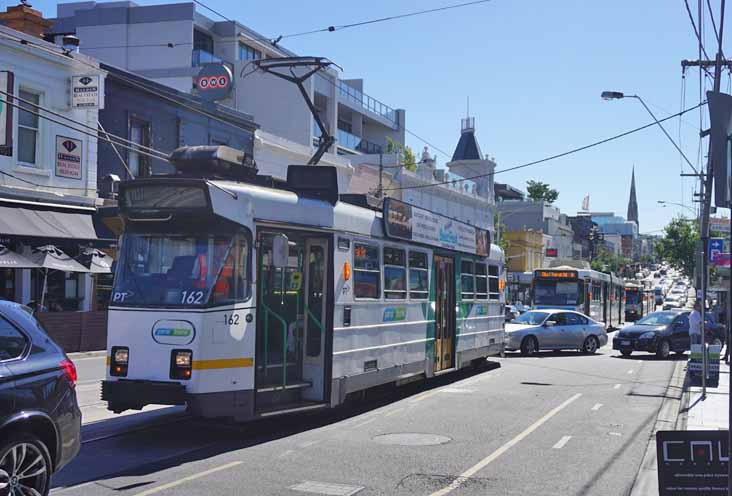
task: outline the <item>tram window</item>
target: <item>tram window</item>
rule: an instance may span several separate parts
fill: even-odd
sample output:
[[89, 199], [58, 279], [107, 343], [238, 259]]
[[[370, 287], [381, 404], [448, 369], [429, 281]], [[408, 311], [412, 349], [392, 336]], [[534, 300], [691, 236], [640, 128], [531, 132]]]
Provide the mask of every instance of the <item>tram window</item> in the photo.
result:
[[474, 299], [474, 289], [475, 284], [474, 279], [474, 265], [472, 261], [465, 260], [461, 262], [461, 283], [462, 299]]
[[389, 299], [406, 299], [407, 294], [406, 285], [406, 255], [405, 250], [389, 247], [384, 247], [384, 298]]
[[488, 286], [489, 298], [492, 300], [500, 300], [499, 271], [499, 267], [495, 265], [489, 265], [489, 275], [488, 280], [489, 288]]
[[486, 265], [482, 263], [475, 263], [475, 298], [484, 300], [488, 298], [488, 282], [486, 269]]
[[411, 251], [409, 253], [409, 294], [411, 299], [424, 299], [428, 298], [429, 284], [427, 265], [428, 258], [426, 253]]
[[380, 280], [381, 274], [380, 267], [379, 248], [375, 246], [357, 243], [354, 243], [354, 268], [353, 272], [354, 284], [354, 297], [359, 298], [378, 299], [380, 294]]
[[244, 300], [247, 294], [248, 288], [246, 273], [249, 265], [249, 253], [247, 241], [241, 237], [235, 237], [228, 249], [228, 253], [223, 263], [219, 269], [218, 276], [212, 291], [214, 304], [229, 303]]

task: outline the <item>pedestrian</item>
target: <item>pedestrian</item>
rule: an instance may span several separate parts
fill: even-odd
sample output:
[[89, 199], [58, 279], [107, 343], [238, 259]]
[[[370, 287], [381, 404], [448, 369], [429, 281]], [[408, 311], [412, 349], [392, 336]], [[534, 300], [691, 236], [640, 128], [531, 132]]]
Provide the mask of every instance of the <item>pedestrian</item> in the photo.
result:
[[702, 340], [701, 338], [702, 334], [701, 325], [701, 316], [700, 312], [701, 306], [701, 302], [698, 298], [694, 303], [693, 311], [689, 315], [689, 328], [690, 344], [701, 344]]

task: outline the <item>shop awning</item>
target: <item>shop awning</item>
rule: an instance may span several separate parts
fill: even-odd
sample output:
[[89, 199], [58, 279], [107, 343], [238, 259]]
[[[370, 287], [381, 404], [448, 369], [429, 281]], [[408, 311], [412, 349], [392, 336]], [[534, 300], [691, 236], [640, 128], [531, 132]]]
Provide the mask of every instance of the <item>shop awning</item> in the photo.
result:
[[0, 269], [7, 269], [9, 268], [14, 269], [35, 268], [39, 268], [38, 264], [29, 260], [21, 255], [6, 248], [4, 245], [0, 244]]
[[51, 210], [39, 210], [24, 208], [4, 206], [0, 206], [0, 238], [7, 236], [30, 238], [97, 240], [98, 237], [94, 228], [91, 213], [69, 212], [62, 212]]

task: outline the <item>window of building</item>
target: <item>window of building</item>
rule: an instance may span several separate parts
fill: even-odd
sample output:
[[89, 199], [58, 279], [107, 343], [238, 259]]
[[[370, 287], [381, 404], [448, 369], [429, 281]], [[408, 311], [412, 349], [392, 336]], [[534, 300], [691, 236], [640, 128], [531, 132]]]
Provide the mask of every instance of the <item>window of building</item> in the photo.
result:
[[384, 247], [384, 295], [385, 299], [406, 299], [407, 294], [406, 283], [406, 254], [405, 250], [391, 247]]
[[242, 42], [239, 42], [239, 59], [244, 61], [248, 61], [262, 59], [262, 54], [260, 51], [253, 48]]
[[475, 284], [474, 277], [474, 265], [472, 261], [464, 260], [461, 263], [461, 283], [462, 299], [465, 300], [474, 298], [474, 288]]
[[27, 109], [33, 112], [37, 112], [37, 108], [28, 103], [24, 103], [23, 100], [39, 105], [40, 103], [40, 95], [27, 90], [20, 89], [19, 96], [21, 100], [19, 103], [20, 107], [18, 121], [18, 161], [27, 164], [36, 165], [39, 140], [39, 117], [23, 109]]
[[26, 349], [28, 341], [26, 337], [8, 321], [0, 316], [0, 361], [14, 359], [20, 357]]
[[427, 254], [422, 252], [410, 251], [409, 254], [409, 296], [413, 299], [427, 299], [429, 294], [428, 262], [428, 258]]
[[84, 274], [72, 272], [53, 271], [49, 271], [46, 283], [46, 293], [43, 297], [44, 277], [42, 271], [32, 271], [31, 276], [31, 293], [33, 301], [39, 306], [43, 298], [45, 309], [50, 312], [69, 311], [77, 311], [81, 310], [84, 297]]
[[359, 243], [354, 243], [354, 269], [353, 273], [354, 283], [354, 297], [361, 298], [378, 299], [380, 294], [380, 275], [381, 277], [379, 250], [378, 246], [370, 245]]
[[15, 269], [0, 269], [0, 300], [3, 299], [11, 301], [15, 300]]
[[[130, 150], [128, 153], [128, 166], [132, 174], [136, 177], [150, 176], [152, 172], [151, 167], [150, 157], [140, 151]], [[130, 141], [141, 146], [149, 147], [151, 140], [151, 128], [149, 123], [139, 119], [135, 118], [130, 120]]]
[[488, 285], [489, 299], [494, 300], [499, 300], [500, 298], [499, 271], [499, 267], [495, 265], [488, 265]]
[[475, 298], [484, 300], [488, 298], [488, 282], [486, 270], [486, 265], [482, 263], [475, 263]]
[[212, 37], [208, 34], [202, 31], [195, 29], [194, 32], [193, 50], [201, 50], [213, 54], [214, 50], [214, 42]]

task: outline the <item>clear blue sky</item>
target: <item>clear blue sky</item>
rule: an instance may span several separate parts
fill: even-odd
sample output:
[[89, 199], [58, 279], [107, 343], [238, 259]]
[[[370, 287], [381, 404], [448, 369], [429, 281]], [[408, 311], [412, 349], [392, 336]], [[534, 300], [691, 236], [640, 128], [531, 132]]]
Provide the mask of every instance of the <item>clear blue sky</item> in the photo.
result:
[[[650, 118], [637, 100], [604, 101], [598, 96], [605, 89], [641, 94], [659, 118], [681, 109], [681, 59], [697, 59], [697, 43], [682, 0], [616, 0], [609, 2], [578, 0], [495, 0], [490, 3], [352, 29], [284, 40], [283, 45], [299, 54], [327, 56], [344, 68], [343, 77], [364, 77], [366, 93], [394, 107], [407, 109], [407, 128], [451, 154], [459, 137], [461, 117], [465, 116], [467, 95], [483, 152], [495, 157], [500, 169], [539, 159], [648, 123]], [[574, 214], [588, 193], [592, 211], [612, 211], [626, 215], [631, 169], [635, 164], [641, 232], [659, 231], [673, 216], [686, 210], [676, 207], [663, 208], [655, 202], [660, 199], [691, 205], [692, 179], [680, 179], [680, 156], [658, 128], [650, 128], [627, 138], [545, 164], [496, 176], [496, 180], [524, 188], [527, 179], [546, 181], [561, 192], [557, 204], [565, 213]], [[235, 2], [228, 0], [205, 0], [208, 5], [269, 37], [451, 4], [459, 0], [373, 0], [366, 2], [323, 0], [268, 2]], [[698, 146], [699, 111], [685, 115], [681, 128], [681, 147], [696, 166]], [[698, 72], [687, 72], [686, 107], [699, 102]], [[706, 49], [713, 58], [716, 49], [708, 12], [704, 23]], [[56, 1], [33, 0], [34, 7], [54, 17]], [[679, 119], [665, 124], [672, 137], [679, 139]], [[418, 154], [424, 144], [410, 136], [407, 142]], [[727, 41], [732, 40], [732, 18], [727, 7]], [[712, 0], [716, 20], [719, 24], [719, 0]], [[726, 91], [729, 77], [726, 73], [721, 87]], [[688, 0], [695, 14], [698, 0]], [[732, 43], [726, 42], [727, 53], [732, 57]], [[169, 2], [142, 0], [141, 4]], [[198, 7], [199, 11], [211, 17], [216, 16]], [[439, 164], [445, 164], [446, 157], [439, 155]]]

